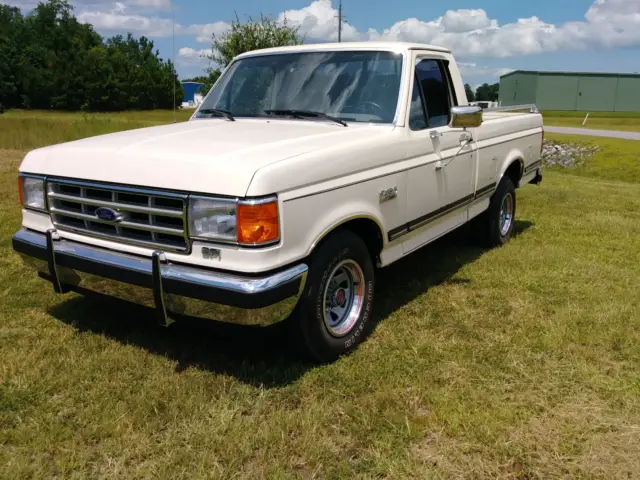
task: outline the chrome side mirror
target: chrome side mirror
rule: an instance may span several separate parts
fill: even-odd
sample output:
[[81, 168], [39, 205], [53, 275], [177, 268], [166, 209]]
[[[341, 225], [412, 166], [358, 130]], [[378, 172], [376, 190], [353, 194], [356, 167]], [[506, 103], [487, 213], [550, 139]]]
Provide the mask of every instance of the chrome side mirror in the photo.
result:
[[483, 119], [483, 109], [479, 106], [455, 106], [451, 108], [451, 121], [450, 126], [454, 128], [475, 128], [481, 126]]

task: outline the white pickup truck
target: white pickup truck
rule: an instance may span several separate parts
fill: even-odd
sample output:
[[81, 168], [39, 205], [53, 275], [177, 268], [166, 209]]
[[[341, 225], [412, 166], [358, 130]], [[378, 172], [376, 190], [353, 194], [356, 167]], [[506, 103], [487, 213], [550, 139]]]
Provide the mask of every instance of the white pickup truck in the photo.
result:
[[29, 151], [21, 165], [19, 182], [23, 214], [22, 228], [13, 237], [13, 248], [60, 292], [98, 292], [154, 307], [163, 325], [185, 316], [254, 325], [267, 325], [286, 319], [297, 342], [317, 361], [330, 361], [355, 348], [370, 331], [376, 267], [384, 267], [471, 220], [489, 246], [504, 244], [513, 232], [517, 187], [541, 181], [542, 117], [534, 107], [486, 110], [468, 105], [461, 76], [452, 54], [444, 48], [418, 44], [371, 42], [309, 45], [261, 50], [242, 54], [233, 60], [188, 122], [120, 132]]

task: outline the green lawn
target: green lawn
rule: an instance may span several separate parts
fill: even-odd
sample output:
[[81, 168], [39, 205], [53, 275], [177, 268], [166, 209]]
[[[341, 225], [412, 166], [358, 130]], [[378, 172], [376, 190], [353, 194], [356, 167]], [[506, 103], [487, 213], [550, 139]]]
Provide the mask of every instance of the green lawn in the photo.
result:
[[598, 146], [602, 149], [591, 158], [585, 159], [584, 164], [573, 169], [560, 169], [561, 173], [598, 178], [640, 183], [640, 141], [632, 140], [572, 135], [566, 135], [547, 133], [544, 138], [561, 143], [579, 143]]
[[608, 160], [597, 159], [586, 171], [545, 171], [543, 184], [519, 189], [517, 234], [507, 246], [489, 251], [471, 245], [462, 234], [453, 234], [378, 273], [376, 300], [378, 327], [357, 352], [330, 365], [316, 367], [299, 362], [275, 329], [257, 329], [198, 323], [176, 324], [167, 329], [156, 326], [148, 310], [51, 292], [51, 286], [27, 271], [10, 247], [11, 236], [21, 225], [16, 192], [16, 169], [24, 151], [2, 150], [0, 158], [0, 478], [461, 478], [640, 478], [640, 201], [639, 164], [631, 177]]
[[[125, 130], [159, 125], [172, 122], [174, 117], [173, 111], [167, 110], [122, 112], [116, 113], [93, 113], [63, 112], [11, 110], [0, 116], [0, 149], [9, 149], [26, 150], [86, 137]], [[176, 121], [187, 121], [193, 112], [192, 108], [176, 111]]]
[[[591, 112], [584, 128], [591, 129], [598, 129], [628, 131], [640, 131], [640, 112]], [[587, 112], [559, 111], [543, 111], [544, 123], [549, 126], [576, 127], [581, 127]]]

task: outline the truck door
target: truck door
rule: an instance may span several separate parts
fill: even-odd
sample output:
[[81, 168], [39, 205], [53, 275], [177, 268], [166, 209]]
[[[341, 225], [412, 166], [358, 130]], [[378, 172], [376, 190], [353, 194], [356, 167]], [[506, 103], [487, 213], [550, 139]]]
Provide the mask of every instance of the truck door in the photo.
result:
[[464, 223], [467, 215], [466, 208], [472, 201], [476, 166], [476, 145], [471, 132], [449, 127], [451, 117], [450, 110], [457, 102], [448, 71], [447, 63], [444, 59], [416, 57], [409, 118], [407, 156], [416, 160], [417, 165], [408, 171], [407, 197], [408, 227], [403, 244], [403, 253], [407, 253]]

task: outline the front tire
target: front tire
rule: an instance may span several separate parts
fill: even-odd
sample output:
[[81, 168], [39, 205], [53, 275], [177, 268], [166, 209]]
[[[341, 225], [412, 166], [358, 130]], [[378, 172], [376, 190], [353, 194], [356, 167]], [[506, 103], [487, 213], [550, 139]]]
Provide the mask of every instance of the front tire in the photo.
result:
[[307, 284], [291, 319], [294, 336], [293, 340], [315, 361], [323, 363], [334, 361], [340, 356], [351, 352], [363, 341], [370, 331], [374, 289], [374, 270], [371, 255], [362, 239], [351, 231], [343, 230], [333, 234], [313, 252], [310, 263]]

